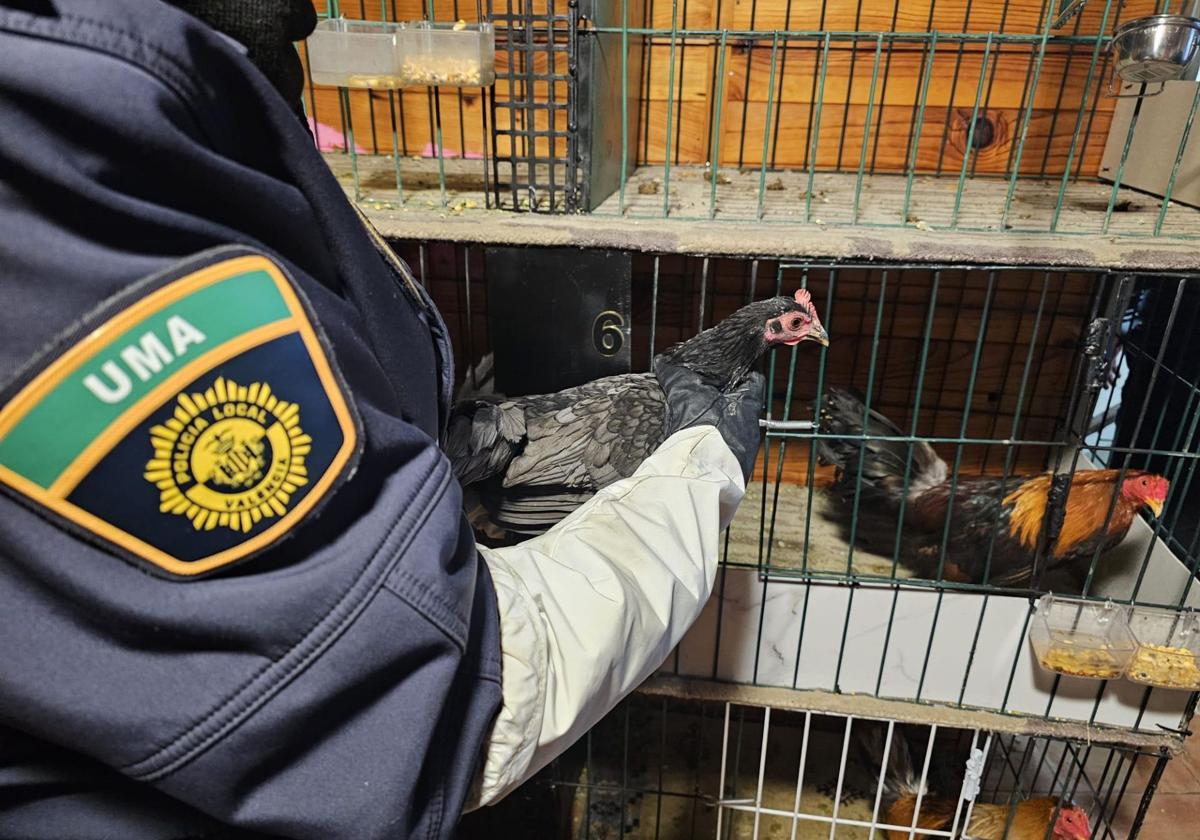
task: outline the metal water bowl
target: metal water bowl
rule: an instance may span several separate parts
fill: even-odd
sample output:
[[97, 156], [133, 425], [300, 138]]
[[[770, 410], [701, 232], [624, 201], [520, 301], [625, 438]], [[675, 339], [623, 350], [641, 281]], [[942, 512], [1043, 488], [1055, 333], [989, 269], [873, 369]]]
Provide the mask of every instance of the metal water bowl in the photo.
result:
[[[1132, 95], [1155, 95], [1160, 93], [1165, 82], [1183, 79], [1195, 75], [1200, 57], [1200, 19], [1184, 15], [1155, 15], [1132, 20], [1117, 28], [1110, 46], [1114, 53], [1114, 67], [1116, 75], [1127, 84], [1157, 84], [1159, 88], [1152, 93]], [[1112, 92], [1110, 81], [1109, 94], [1116, 95]]]

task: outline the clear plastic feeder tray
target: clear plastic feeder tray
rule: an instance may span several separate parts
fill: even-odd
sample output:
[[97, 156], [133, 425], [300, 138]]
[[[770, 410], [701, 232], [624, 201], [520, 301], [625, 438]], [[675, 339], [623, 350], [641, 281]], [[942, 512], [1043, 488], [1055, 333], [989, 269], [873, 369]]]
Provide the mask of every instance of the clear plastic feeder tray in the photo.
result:
[[331, 86], [392, 89], [407, 86], [437, 85], [454, 87], [491, 85], [494, 80], [494, 29], [491, 23], [390, 23], [339, 19], [321, 21], [307, 42], [309, 66], [314, 83]]
[[419, 22], [402, 26], [398, 34], [402, 57], [400, 72], [404, 85], [489, 86], [494, 82], [494, 31], [491, 23], [467, 24], [448, 24]]
[[1123, 675], [1134, 653], [1135, 645], [1129, 630], [1127, 608], [1108, 602], [1103, 603], [1045, 595], [1039, 600], [1030, 628], [1029, 635], [1036, 659], [1043, 668], [1056, 673], [1077, 677], [1096, 679], [1117, 679]]
[[1127, 675], [1129, 680], [1157, 687], [1195, 690], [1200, 688], [1200, 666], [1197, 659], [1200, 654], [1200, 614], [1172, 610], [1138, 607], [1133, 609], [1130, 619], [1130, 626], [1136, 642], [1136, 648]]

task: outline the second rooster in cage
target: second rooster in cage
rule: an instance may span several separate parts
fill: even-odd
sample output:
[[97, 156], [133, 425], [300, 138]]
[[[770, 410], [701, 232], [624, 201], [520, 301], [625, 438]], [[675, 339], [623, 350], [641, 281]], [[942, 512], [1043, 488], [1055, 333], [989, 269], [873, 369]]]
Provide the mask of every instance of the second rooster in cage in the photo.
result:
[[[918, 772], [912, 761], [908, 739], [908, 727], [897, 723], [892, 730], [889, 747], [885, 749], [886, 729], [881, 725], [870, 728], [859, 739], [869, 766], [882, 772], [886, 806], [882, 814], [883, 824], [946, 832], [962, 830], [961, 836], [987, 840], [1091, 840], [1091, 830], [1087, 812], [1069, 801], [1051, 795], [1016, 800], [1012, 805], [977, 801], [972, 805], [961, 798], [961, 773], [954, 768], [964, 764], [956, 751], [944, 752], [946, 744], [935, 744], [924, 775]], [[910, 832], [887, 829], [882, 832], [886, 840], [899, 840], [910, 837]]]
[[907, 442], [905, 432], [849, 391], [830, 388], [820, 409], [820, 433], [839, 437], [821, 438], [818, 453], [822, 463], [836, 465], [836, 477], [830, 491], [836, 503], [830, 515], [840, 524], [848, 542], [890, 556], [899, 539], [899, 560], [920, 577], [1003, 586], [1027, 586], [1060, 592], [1080, 592], [1095, 554], [1110, 550], [1124, 539], [1138, 511], [1145, 506], [1160, 516], [1169, 486], [1166, 478], [1135, 470], [1088, 470], [1060, 476], [1049, 473], [1019, 476], [953, 475], [945, 461], [924, 441]]
[[[466, 490], [471, 523], [495, 541], [509, 534], [538, 534], [550, 528], [604, 486], [633, 473], [664, 439], [665, 397], [654, 373], [634, 373], [607, 377], [556, 393], [508, 399], [477, 397], [459, 402], [452, 411], [445, 448], [457, 477]], [[767, 349], [813, 341], [828, 345], [828, 338], [807, 290], [798, 290], [793, 297], [777, 297], [748, 304], [714, 326], [664, 352], [672, 363], [694, 370], [724, 392], [739, 385]]]

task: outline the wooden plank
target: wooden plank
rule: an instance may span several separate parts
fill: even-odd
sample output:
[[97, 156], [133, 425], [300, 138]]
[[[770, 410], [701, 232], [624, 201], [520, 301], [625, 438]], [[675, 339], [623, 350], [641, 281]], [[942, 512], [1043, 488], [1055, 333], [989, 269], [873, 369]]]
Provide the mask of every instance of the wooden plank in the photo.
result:
[[[672, 138], [666, 138], [667, 118], [667, 102], [649, 102], [645, 107], [642, 118], [646, 133], [644, 146], [640, 145], [638, 151], [639, 165], [652, 161], [662, 163], [670, 151], [672, 162], [687, 163], [703, 163], [707, 160], [709, 141], [707, 134], [690, 127], [705, 124], [708, 119], [709, 106], [707, 102], [691, 102], [675, 103], [672, 118]], [[677, 129], [681, 124], [687, 127], [682, 131]]]
[[[387, 92], [352, 90], [348, 94], [355, 144], [371, 153], [391, 154], [393, 149], [391, 102], [395, 101], [396, 129], [400, 140], [399, 151], [402, 156], [418, 156], [432, 151], [425, 148], [434, 142], [437, 126], [436, 113], [431, 117], [430, 99], [425, 90], [405, 89], [390, 97]], [[462, 114], [460, 119], [458, 96], [452, 91], [443, 91], [439, 98], [442, 147], [446, 155], [482, 154], [484, 141], [482, 132], [483, 96], [464, 92], [462, 99]], [[318, 87], [312, 91], [316, 104], [315, 112], [318, 122], [345, 133], [337, 89]], [[375, 129], [373, 143], [371, 133], [372, 115]]]
[[[966, 146], [972, 109], [927, 108], [917, 149], [916, 166], [918, 173], [933, 173], [941, 163], [942, 174], [957, 176]], [[818, 168], [857, 169], [866, 127], [867, 106], [861, 105], [824, 105], [816, 158]], [[1046, 176], [1060, 175], [1070, 149], [1073, 114], [1038, 108], [1031, 116], [1020, 169], [1023, 175], [1041, 175], [1044, 156]], [[910, 149], [913, 116], [911, 108], [888, 106], [874, 109], [871, 121], [867, 163], [877, 172], [905, 172]], [[756, 166], [760, 164], [767, 103], [730, 103], [725, 114], [721, 165]], [[772, 122], [780, 122], [767, 157], [776, 168], [806, 167], [812, 141], [808, 131], [812, 114], [809, 105], [786, 103], [774, 109]], [[1004, 174], [1009, 164], [1012, 143], [1020, 136], [1022, 113], [1013, 109], [992, 109], [979, 113], [990, 134], [981, 148], [984, 132], [976, 131], [975, 174]], [[1082, 152], [1082, 173], [1096, 172], [1111, 115], [1096, 114], [1085, 151], [1082, 140], [1075, 146], [1076, 165]], [[661, 163], [661, 147], [650, 146], [646, 163]], [[746, 113], [743, 144], [743, 109]]]
[[[766, 2], [750, 0], [733, 4], [736, 10], [733, 26], [739, 29], [783, 29], [800, 30], [925, 32], [930, 31], [978, 33], [992, 31], [1027, 34], [1040, 34], [1042, 0], [1010, 0], [1006, 2], [984, 3], [960, 0], [864, 0], [854, 3], [806, 3]], [[1087, 6], [1079, 19], [1078, 34], [1085, 35], [1097, 33], [1105, 4], [1096, 0]], [[1157, 5], [1151, 0], [1131, 0], [1121, 12], [1121, 20], [1127, 20], [1154, 13]], [[1064, 31], [1069, 34], [1076, 32], [1076, 25], [1074, 21]], [[1115, 14], [1115, 7], [1109, 18], [1110, 28]]]
[[[1019, 108], [1027, 98], [1026, 90], [1037, 51], [1028, 45], [1004, 45], [992, 49], [985, 69], [983, 65], [984, 44], [965, 44], [960, 57], [959, 45], [942, 41], [935, 50], [926, 103], [929, 107], [973, 106], [981, 71], [986, 72], [982, 101], [995, 108]], [[1033, 104], [1035, 108], [1075, 109], [1083, 97], [1090, 55], [1059, 45], [1047, 50]], [[908, 43], [882, 49], [875, 102], [916, 107], [920, 101], [920, 89], [929, 51], [921, 45]], [[874, 46], [860, 43], [857, 50], [848, 45], [831, 46], [825, 70], [824, 102], [867, 104], [874, 61]], [[808, 41], [779, 46], [774, 96], [786, 102], [807, 103], [816, 101], [815, 81], [819, 75], [820, 41]], [[741, 101], [767, 102], [772, 50], [770, 43], [756, 42], [752, 48], [738, 48], [728, 62], [731, 73], [730, 99]], [[1099, 82], [1099, 63], [1087, 98], [1090, 107]], [[665, 98], [665, 89], [651, 88], [650, 98]], [[1098, 107], [1111, 111], [1114, 100], [1103, 98]]]
[[[733, 29], [776, 29], [874, 32], [878, 31], [921, 32], [932, 31], [977, 33], [991, 31], [1040, 35], [1041, 0], [1010, 0], [1006, 3], [980, 3], [969, 0], [917, 0], [908, 3], [897, 0], [864, 0], [860, 3], [788, 3], [784, 0], [741, 0], [730, 4], [727, 26]], [[654, 1], [649, 21], [654, 28], [670, 29], [674, 5], [679, 28], [710, 28], [713, 19], [714, 0], [672, 4], [669, 0]], [[1078, 19], [1054, 34], [1096, 35], [1106, 5], [1098, 0], [1088, 4]], [[475, 4], [458, 0], [433, 0], [433, 18], [440, 21], [477, 20]], [[382, 0], [352, 0], [338, 3], [338, 15], [353, 19], [382, 20]], [[387, 5], [389, 20], [406, 21], [425, 19], [429, 6], [426, 0], [391, 0]], [[516, 0], [510, 7], [518, 12], [526, 1], [536, 16], [545, 16], [552, 3], [557, 14], [565, 13], [566, 0]], [[1119, 14], [1122, 21], [1157, 12], [1156, 0], [1129, 0]], [[313, 0], [318, 13], [325, 16], [328, 4], [323, 0]], [[1110, 32], [1117, 14], [1115, 1], [1109, 16]], [[496, 4], [497, 12], [509, 9], [508, 0]]]
[[[673, 80], [671, 76], [671, 44], [669, 39], [653, 41], [646, 51], [649, 83], [645, 98], [651, 101], [709, 101], [712, 69], [711, 60], [716, 48], [715, 42], [698, 39], [680, 39], [675, 46], [675, 70]], [[669, 93], [673, 81], [675, 92]]]
[[[715, 17], [716, 0], [689, 0], [685, 3], [680, 0], [651, 0], [649, 19], [652, 28], [670, 31], [674, 19], [677, 29], [703, 29], [712, 28]], [[771, 0], [772, 4], [777, 0]]]
[[659, 672], [636, 689], [638, 693], [648, 696], [717, 705], [726, 703], [837, 715], [901, 721], [924, 726], [931, 724], [952, 728], [973, 729], [1024, 736], [1076, 741], [1083, 744], [1110, 745], [1143, 750], [1148, 753], [1160, 751], [1173, 756], [1183, 752], [1183, 737], [1173, 732], [1134, 732], [1120, 728], [1005, 713], [959, 708], [946, 704], [883, 699], [866, 695], [814, 690], [800, 690], [673, 676]]
[[[393, 149], [392, 102], [395, 101], [396, 129], [401, 156], [433, 156], [439, 112], [431, 109], [429, 93], [424, 89], [405, 89], [390, 96], [387, 92], [354, 90], [348, 92], [355, 143], [369, 153], [391, 154]], [[477, 92], [463, 90], [461, 100], [461, 113], [458, 93], [452, 89], [443, 89], [437, 99], [440, 106], [441, 145], [445, 156], [482, 155], [485, 147], [483, 128], [485, 98]], [[563, 110], [554, 114], [545, 109], [530, 109], [528, 114], [498, 108], [495, 115], [496, 127], [548, 131], [552, 120], [557, 131], [566, 131], [566, 114]], [[317, 121], [345, 133], [337, 88], [315, 87], [308, 102], [315, 100]], [[550, 155], [552, 138], [536, 137], [522, 140], [503, 135], [496, 138], [496, 154], [507, 155], [513, 142], [530, 144], [539, 156]], [[553, 139], [555, 152], [559, 157], [566, 154], [566, 138]], [[374, 117], [374, 145], [371, 139], [372, 113]], [[493, 118], [488, 114], [487, 119], [490, 127]]]

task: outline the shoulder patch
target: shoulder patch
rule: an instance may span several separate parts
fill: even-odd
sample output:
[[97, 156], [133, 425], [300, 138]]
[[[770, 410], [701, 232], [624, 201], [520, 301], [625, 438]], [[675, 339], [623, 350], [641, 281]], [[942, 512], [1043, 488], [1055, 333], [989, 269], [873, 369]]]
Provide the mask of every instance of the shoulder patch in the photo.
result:
[[48, 363], [12, 395], [0, 411], [0, 482], [123, 554], [173, 575], [194, 576], [230, 565], [278, 541], [318, 504], [352, 468], [361, 436], [356, 415], [297, 288], [276, 262], [245, 249], [222, 249], [187, 261], [141, 284], [120, 301], [92, 314]]

